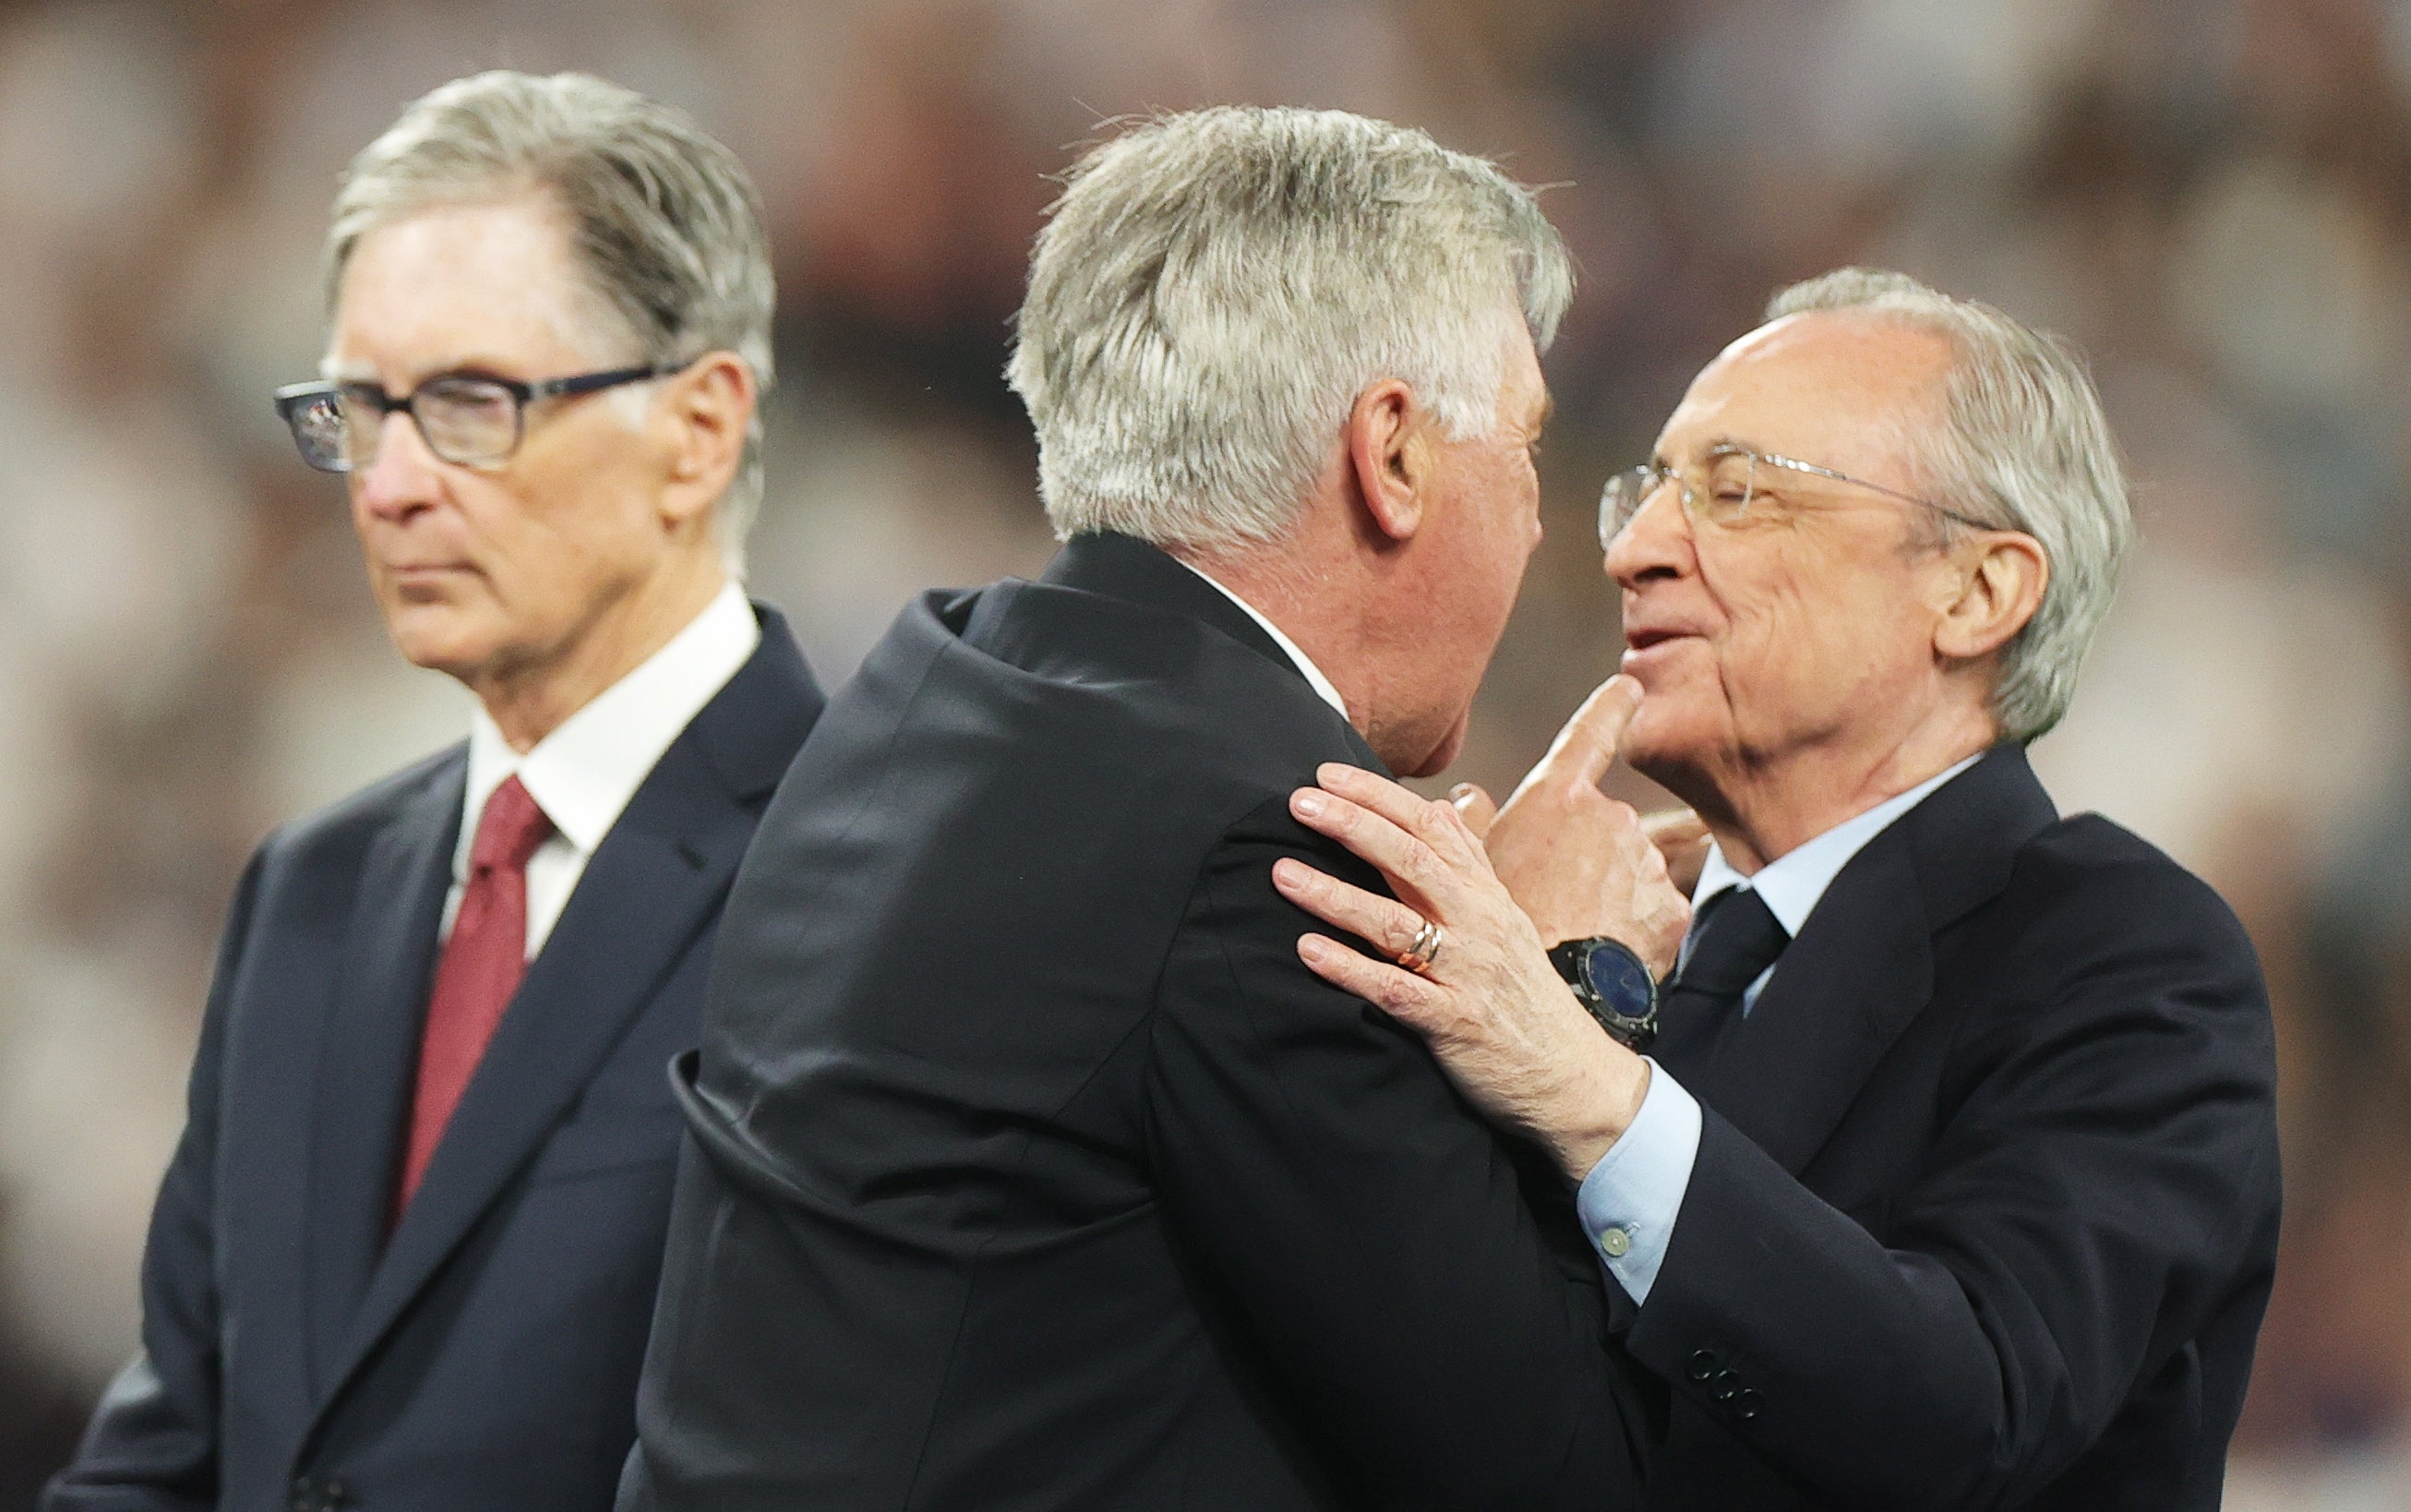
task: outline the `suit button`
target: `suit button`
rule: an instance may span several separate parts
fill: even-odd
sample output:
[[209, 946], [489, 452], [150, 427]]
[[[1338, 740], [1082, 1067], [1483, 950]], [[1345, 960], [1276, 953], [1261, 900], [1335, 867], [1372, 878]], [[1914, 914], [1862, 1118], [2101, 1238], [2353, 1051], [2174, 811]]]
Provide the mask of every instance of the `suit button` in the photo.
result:
[[1737, 1419], [1744, 1422], [1751, 1421], [1759, 1415], [1763, 1403], [1763, 1398], [1760, 1392], [1753, 1388], [1741, 1390], [1732, 1402], [1732, 1411]]
[[354, 1502], [347, 1487], [338, 1480], [300, 1476], [292, 1481], [290, 1505], [293, 1512], [335, 1512]]
[[1687, 1368], [1688, 1377], [1695, 1383], [1704, 1383], [1716, 1373], [1718, 1360], [1711, 1351], [1702, 1348], [1689, 1357]]
[[1743, 1390], [1730, 1370], [1719, 1373], [1714, 1379], [1711, 1394], [1715, 1400], [1720, 1402], [1732, 1402]]

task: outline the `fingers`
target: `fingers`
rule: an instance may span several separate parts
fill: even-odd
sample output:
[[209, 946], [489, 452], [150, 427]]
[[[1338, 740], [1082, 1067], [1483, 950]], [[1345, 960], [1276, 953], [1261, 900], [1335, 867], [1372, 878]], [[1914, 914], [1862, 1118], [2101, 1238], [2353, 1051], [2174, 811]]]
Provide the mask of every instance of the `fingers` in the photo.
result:
[[1395, 900], [1381, 896], [1337, 879], [1295, 859], [1283, 858], [1273, 866], [1273, 878], [1278, 890], [1290, 901], [1325, 923], [1364, 939], [1375, 947], [1395, 958], [1413, 947], [1425, 923], [1425, 917]]
[[1498, 815], [1498, 805], [1485, 790], [1474, 784], [1459, 784], [1451, 790], [1450, 801], [1470, 832], [1478, 839], [1486, 839]]
[[1463, 828], [1452, 820], [1453, 811], [1448, 804], [1430, 802], [1399, 784], [1359, 768], [1337, 762], [1321, 764], [1316, 772], [1317, 782], [1324, 789], [1374, 813], [1425, 844], [1444, 847]]
[[1375, 960], [1324, 936], [1310, 933], [1300, 936], [1297, 947], [1300, 958], [1314, 973], [1339, 990], [1374, 1005], [1413, 1029], [1427, 1031], [1444, 1011], [1445, 995], [1427, 980], [1402, 968]]
[[1704, 844], [1708, 836], [1707, 827], [1695, 812], [1687, 808], [1654, 813], [1642, 816], [1640, 821], [1643, 831], [1661, 852]]
[[1642, 688], [1635, 678], [1620, 673], [1597, 688], [1571, 717], [1531, 775], [1536, 780], [1546, 774], [1568, 782], [1595, 787], [1604, 777], [1615, 760], [1625, 730], [1642, 698]]
[[[1488, 871], [1481, 842], [1452, 805], [1425, 800], [1398, 784], [1358, 768], [1340, 763], [1323, 763], [1316, 771], [1321, 789], [1341, 800], [1332, 812], [1333, 822], [1344, 824], [1352, 810], [1383, 821], [1430, 852], [1420, 860], [1429, 869], [1442, 872], [1469, 865], [1475, 870]], [[1306, 804], [1317, 789], [1301, 789], [1293, 798], [1293, 808], [1300, 817], [1314, 822]], [[1419, 879], [1422, 874], [1412, 869], [1418, 858], [1401, 857], [1405, 868], [1391, 878]], [[1339, 829], [1315, 826], [1348, 844]]]
[[1642, 829], [1663, 859], [1668, 880], [1687, 897], [1694, 890], [1705, 860], [1710, 836], [1705, 825], [1691, 810], [1685, 809], [1646, 815], [1642, 821]]
[[[1438, 914], [1437, 894], [1448, 889], [1448, 866], [1430, 845], [1384, 815], [1355, 801], [1320, 787], [1295, 789], [1291, 798], [1291, 812], [1303, 825], [1334, 840], [1380, 871], [1390, 886], [1411, 903], [1428, 904]], [[1367, 773], [1357, 773], [1371, 782], [1381, 781]], [[1355, 770], [1326, 768], [1326, 773]], [[1446, 813], [1445, 805], [1424, 805]], [[1418, 805], [1424, 801], [1408, 795]]]

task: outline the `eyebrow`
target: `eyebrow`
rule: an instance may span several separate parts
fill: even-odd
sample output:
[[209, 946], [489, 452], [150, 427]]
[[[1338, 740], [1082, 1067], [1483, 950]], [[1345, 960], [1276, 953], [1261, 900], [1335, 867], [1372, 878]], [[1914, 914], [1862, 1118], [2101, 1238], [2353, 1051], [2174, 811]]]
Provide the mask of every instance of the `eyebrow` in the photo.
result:
[[[1736, 448], [1761, 456], [1775, 455], [1763, 448], [1732, 435], [1724, 434], [1709, 438], [1699, 449], [1702, 455], [1722, 448]], [[1663, 470], [1670, 470], [1670, 465], [1663, 451], [1654, 449], [1649, 465]]]
[[[453, 376], [468, 376], [517, 381], [508, 365], [482, 357], [474, 356], [451, 360], [431, 365], [419, 372], [406, 392], [437, 379]], [[336, 364], [322, 361], [320, 368], [322, 382], [354, 384], [382, 388], [373, 363]]]

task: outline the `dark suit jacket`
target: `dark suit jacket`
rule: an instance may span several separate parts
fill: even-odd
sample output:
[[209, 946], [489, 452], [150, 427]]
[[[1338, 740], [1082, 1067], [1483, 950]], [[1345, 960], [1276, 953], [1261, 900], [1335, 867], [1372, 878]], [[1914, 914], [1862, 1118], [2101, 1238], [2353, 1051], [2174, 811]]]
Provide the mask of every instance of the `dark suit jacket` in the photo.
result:
[[1245, 613], [1166, 555], [1125, 536], [1082, 536], [1040, 580], [928, 598], [907, 610], [825, 716], [771, 807], [726, 910], [699, 1063], [682, 1072], [696, 1151], [683, 1163], [623, 1509], [1024, 1509], [1618, 1508], [1633, 1490], [1619, 1366], [1603, 1347], [1603, 1293], [1556, 1174], [1471, 1116], [1414, 1037], [1304, 969], [1294, 942], [1312, 923], [1274, 892], [1268, 871], [1282, 854], [1371, 879], [1287, 815], [1286, 797], [1325, 759], [1376, 765], [1373, 755]]
[[45, 1495], [48, 1512], [346, 1506], [403, 1512], [538, 1512], [607, 1507], [632, 1432], [635, 1383], [653, 1299], [680, 1125], [662, 1068], [694, 1042], [715, 919], [759, 815], [822, 702], [782, 619], [764, 609], [762, 646], [667, 750], [596, 852], [500, 1025], [402, 1223], [387, 1243], [387, 1224], [463, 796], [465, 747], [455, 747], [269, 837], [246, 870], [230, 911], [191, 1083], [189, 1123], [158, 1196], [144, 1267], [144, 1351], [105, 1398], [77, 1460]]
[[1669, 1508], [2050, 1508], [2079, 1512], [2175, 1512], [2214, 1506], [2272, 1273], [2280, 1204], [2271, 1020], [2253, 949], [2212, 889], [2141, 840], [2095, 815], [2059, 820], [2019, 748], [2003, 746], [1946, 785], [1864, 847], [1835, 878], [1749, 1014], [1719, 1043], [1667, 1064], [1708, 1108], [1696, 1167], [1658, 1277], [1626, 1335], [1630, 1353], [1673, 1387], [1669, 1429], [1653, 1455], [1649, 1505]]

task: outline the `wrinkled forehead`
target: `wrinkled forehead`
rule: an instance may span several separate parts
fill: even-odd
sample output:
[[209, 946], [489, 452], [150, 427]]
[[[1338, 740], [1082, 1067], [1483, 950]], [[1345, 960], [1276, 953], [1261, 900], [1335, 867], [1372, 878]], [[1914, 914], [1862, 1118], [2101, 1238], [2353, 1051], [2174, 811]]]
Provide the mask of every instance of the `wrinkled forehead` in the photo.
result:
[[1791, 315], [1760, 327], [1731, 345], [1697, 376], [1660, 434], [1658, 454], [1670, 463], [1686, 464], [1711, 446], [1732, 442], [1892, 481], [1905, 474], [1907, 440], [1939, 417], [1955, 355], [1948, 337], [1897, 316], [1862, 310]]
[[353, 250], [339, 283], [324, 366], [331, 377], [364, 377], [397, 368], [433, 371], [455, 366], [495, 368], [505, 375], [546, 376], [621, 355], [629, 341], [600, 300], [574, 253], [566, 218], [546, 196], [520, 197], [433, 205], [404, 213], [365, 231]]

